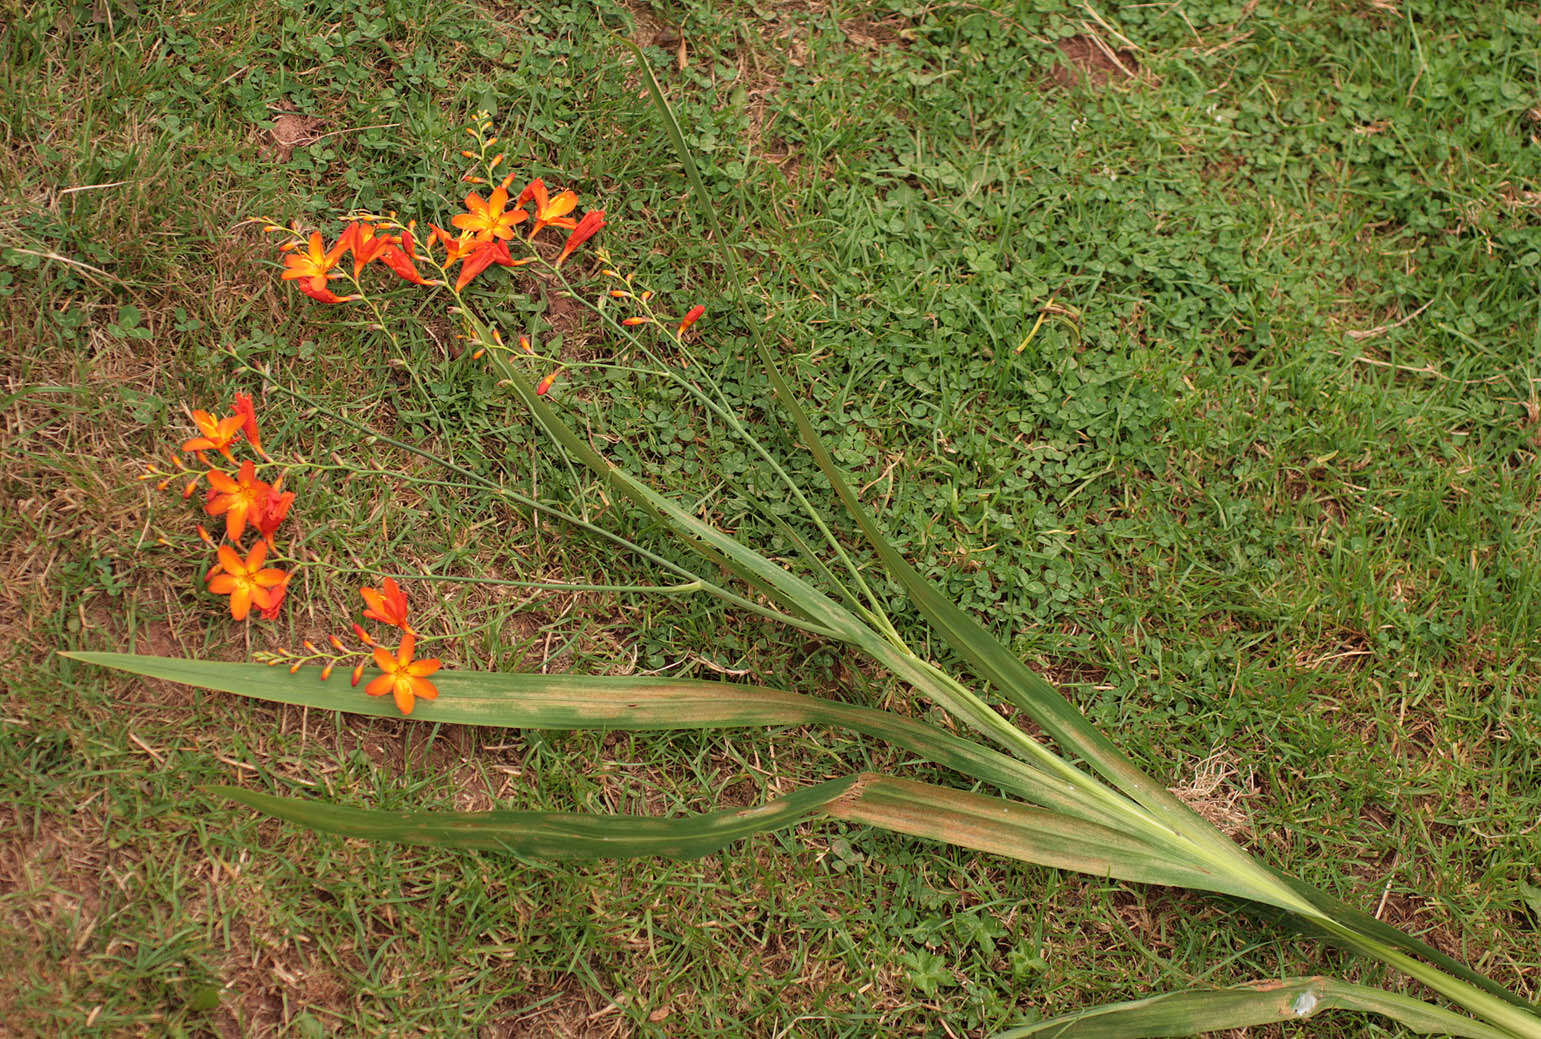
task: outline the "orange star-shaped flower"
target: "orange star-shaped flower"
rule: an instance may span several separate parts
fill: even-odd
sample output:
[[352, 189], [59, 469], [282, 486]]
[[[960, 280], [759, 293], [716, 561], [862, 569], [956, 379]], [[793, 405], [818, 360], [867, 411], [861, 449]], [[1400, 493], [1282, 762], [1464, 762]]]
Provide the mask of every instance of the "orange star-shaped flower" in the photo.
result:
[[350, 227], [330, 250], [326, 249], [320, 232], [314, 232], [309, 236], [306, 253], [293, 252], [284, 256], [285, 270], [282, 275], [282, 280], [296, 280], [301, 291], [319, 301], [329, 303], [346, 302], [358, 297], [354, 296], [339, 297], [326, 288], [332, 270], [345, 252], [350, 248], [355, 234]]
[[271, 487], [256, 477], [253, 463], [249, 459], [243, 463], [236, 480], [219, 470], [210, 470], [207, 477], [212, 489], [204, 510], [211, 516], [226, 515], [226, 533], [229, 540], [237, 541], [244, 530], [249, 517], [256, 522], [265, 506]]
[[185, 441], [182, 447], [183, 452], [200, 452], [208, 450], [217, 450], [233, 463], [235, 459], [229, 450], [229, 445], [242, 430], [244, 419], [241, 413], [220, 420], [206, 411], [196, 410], [192, 413], [193, 420], [203, 436]]
[[363, 613], [365, 618], [375, 620], [411, 633], [407, 620], [408, 612], [408, 605], [406, 596], [394, 579], [387, 577], [383, 582], [381, 589], [365, 587], [360, 590], [368, 608]]
[[577, 221], [567, 216], [578, 204], [578, 195], [570, 190], [565, 190], [550, 198], [543, 180], [536, 178], [521, 193], [515, 205], [522, 205], [532, 198], [535, 204], [534, 223], [528, 237], [532, 238], [547, 225], [571, 230], [577, 227]]
[[221, 545], [218, 550], [219, 564], [207, 577], [209, 591], [221, 595], [230, 595], [231, 616], [238, 621], [246, 618], [253, 604], [264, 611], [276, 607], [274, 588], [281, 589], [289, 576], [282, 570], [261, 567], [268, 549], [264, 542], [258, 542], [244, 560], [229, 545]]
[[509, 197], [507, 190], [500, 186], [492, 191], [485, 202], [475, 191], [465, 197], [466, 213], [457, 215], [450, 220], [453, 226], [474, 235], [476, 240], [484, 242], [496, 239], [512, 239], [514, 225], [528, 218], [528, 214], [522, 209], [506, 210]]
[[429, 223], [432, 236], [428, 243], [431, 247], [432, 241], [437, 241], [444, 247], [446, 254], [443, 266], [447, 268], [476, 250], [480, 245], [471, 233], [467, 232], [456, 236], [436, 225]]
[[348, 226], [338, 244], [342, 245], [346, 240], [348, 249], [352, 252], [354, 261], [353, 271], [355, 279], [365, 266], [378, 257], [383, 250], [395, 244], [395, 238], [390, 235], [379, 235], [372, 224], [365, 221], [355, 221]]
[[383, 673], [369, 682], [364, 691], [370, 696], [381, 696], [390, 691], [402, 715], [411, 715], [415, 698], [430, 700], [437, 699], [438, 689], [426, 678], [440, 669], [442, 663], [437, 659], [414, 660], [415, 636], [408, 631], [404, 636], [397, 654], [393, 656], [388, 649], [377, 647], [374, 651], [374, 661]]

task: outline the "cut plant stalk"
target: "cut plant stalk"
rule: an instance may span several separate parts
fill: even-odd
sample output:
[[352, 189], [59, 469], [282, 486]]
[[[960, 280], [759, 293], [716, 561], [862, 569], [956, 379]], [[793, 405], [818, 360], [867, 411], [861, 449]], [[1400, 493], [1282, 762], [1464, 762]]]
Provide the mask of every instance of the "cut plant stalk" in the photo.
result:
[[[811, 543], [767, 509], [814, 575], [804, 576], [704, 521], [604, 455], [575, 431], [508, 356], [456, 287], [451, 287], [466, 331], [573, 471], [588, 469], [604, 488], [674, 535], [703, 564], [687, 566], [418, 446], [368, 430], [378, 440], [437, 463], [458, 480], [601, 537], [658, 567], [679, 583], [653, 586], [665, 594], [708, 593], [728, 606], [830, 638], [870, 658], [948, 714], [978, 739], [896, 714], [783, 691], [731, 683], [455, 672], [435, 676], [444, 696], [420, 703], [410, 720], [524, 728], [675, 729], [778, 725], [829, 725], [880, 738], [1008, 796], [999, 796], [867, 773], [836, 778], [754, 807], [669, 819], [639, 819], [563, 813], [392, 813], [224, 787], [212, 792], [300, 825], [363, 838], [549, 858], [706, 855], [748, 836], [823, 818], [865, 825], [1093, 876], [1211, 891], [1286, 911], [1349, 948], [1397, 968], [1475, 1015], [1476, 1021], [1402, 996], [1326, 979], [1295, 979], [1237, 989], [1183, 993], [1084, 1011], [1018, 1032], [1023, 1035], [1161, 1035], [1305, 1017], [1330, 1006], [1376, 1012], [1413, 1028], [1490, 1039], [1541, 1039], [1541, 1015], [1526, 1001], [1450, 958], [1253, 858], [1144, 771], [977, 621], [945, 597], [890, 543], [842, 474], [784, 375], [758, 324], [750, 323], [758, 359], [795, 431], [870, 549], [916, 611], [968, 665], [978, 682], [1034, 721], [1059, 750], [1025, 732], [964, 680], [915, 653], [899, 635], [848, 548], [709, 377], [690, 393], [750, 447], [803, 510], [816, 534]], [[315, 669], [171, 660], [127, 654], [65, 654], [88, 663], [276, 702], [365, 714], [390, 714], [389, 705], [316, 679]], [[639, 51], [640, 66], [710, 230], [724, 240], [683, 135]], [[731, 249], [722, 251], [739, 303], [749, 297]], [[314, 408], [358, 429], [367, 428], [308, 400]], [[634, 332], [607, 318], [620, 335]]]

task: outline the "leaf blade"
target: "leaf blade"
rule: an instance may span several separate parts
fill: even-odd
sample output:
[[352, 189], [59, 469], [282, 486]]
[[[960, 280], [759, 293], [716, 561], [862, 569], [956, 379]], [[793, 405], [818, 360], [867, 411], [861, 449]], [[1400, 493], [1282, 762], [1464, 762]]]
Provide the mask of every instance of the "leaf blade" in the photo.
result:
[[1303, 1021], [1329, 1009], [1372, 1013], [1392, 1019], [1415, 1033], [1457, 1036], [1463, 1039], [1508, 1039], [1509, 1033], [1411, 998], [1327, 977], [1306, 977], [1212, 990], [1188, 990], [1078, 1011], [997, 1034], [994, 1039], [1168, 1039], [1288, 1021]]
[[[433, 677], [441, 695], [434, 701], [418, 700], [412, 721], [532, 729], [669, 730], [817, 724], [838, 727], [886, 741], [943, 766], [1067, 814], [1112, 826], [1120, 821], [1061, 781], [994, 749], [897, 714], [766, 687], [709, 681], [606, 676], [551, 675], [534, 673], [441, 671]], [[302, 667], [298, 672], [252, 663], [210, 661], [108, 652], [65, 652], [62, 656], [115, 670], [273, 702], [378, 717], [400, 717], [389, 697], [369, 697], [341, 680], [320, 682], [318, 667]]]
[[853, 776], [808, 787], [753, 808], [724, 810], [676, 818], [594, 816], [585, 814], [508, 811], [476, 813], [436, 812], [396, 812], [331, 804], [313, 799], [280, 796], [229, 786], [213, 787], [209, 790], [274, 817], [340, 836], [451, 849], [501, 851], [531, 858], [558, 860], [659, 856], [688, 859], [710, 854], [748, 836], [792, 826], [818, 813], [824, 804], [848, 791], [858, 778]]

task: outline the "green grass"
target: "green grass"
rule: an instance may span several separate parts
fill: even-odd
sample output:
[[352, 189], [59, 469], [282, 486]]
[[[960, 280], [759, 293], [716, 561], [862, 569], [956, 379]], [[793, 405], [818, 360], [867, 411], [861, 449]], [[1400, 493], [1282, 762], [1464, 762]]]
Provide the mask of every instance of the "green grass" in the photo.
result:
[[[952, 596], [990, 622], [1153, 773], [1212, 805], [1262, 857], [1393, 921], [1533, 999], [1541, 994], [1538, 511], [1541, 25], [1494, 4], [1067, 5], [673, 6], [278, 3], [98, 6], [48, 1], [15, 13], [0, 30], [0, 293], [5, 299], [0, 630], [7, 690], [1, 711], [0, 1011], [19, 1034], [976, 1035], [1034, 1016], [1180, 986], [1321, 971], [1381, 984], [1398, 980], [1199, 895], [1097, 882], [836, 826], [758, 840], [706, 860], [563, 866], [361, 845], [258, 822], [199, 793], [221, 781], [374, 805], [676, 812], [746, 802], [857, 767], [910, 768], [888, 748], [820, 731], [717, 734], [509, 734], [321, 717], [97, 673], [53, 657], [59, 647], [238, 656], [345, 628], [367, 575], [383, 571], [654, 584], [658, 574], [595, 541], [439, 484], [431, 465], [361, 438], [283, 395], [284, 387], [556, 499], [599, 508], [416, 295], [389, 304], [404, 347], [281, 286], [252, 214], [324, 224], [354, 205], [443, 221], [458, 204], [462, 123], [479, 106], [493, 109], [515, 166], [607, 208], [606, 247], [674, 312], [705, 302], [699, 363], [715, 373], [783, 449], [792, 441], [765, 417], [766, 379], [746, 363], [746, 321], [768, 321], [830, 444], [899, 546]], [[427, 582], [410, 585], [425, 631], [453, 666], [746, 677], [861, 702], [905, 703], [907, 690], [819, 641], [699, 601]], [[226, 353], [268, 373], [266, 443], [306, 459], [287, 550], [304, 576], [280, 624], [238, 627], [199, 588], [206, 561], [188, 506], [134, 477], [187, 427], [184, 413], [259, 387]], [[792, 554], [750, 503], [769, 475], [670, 386], [596, 368], [567, 373], [554, 392], [612, 451], [721, 524]], [[641, 41], [676, 103], [762, 306], [732, 314], [714, 249], [690, 215], [683, 174], [610, 29]], [[594, 323], [488, 281], [484, 302], [550, 352], [603, 361], [611, 349]], [[267, 131], [286, 112], [320, 120], [287, 156]], [[1390, 1036], [1381, 1024], [1342, 1017], [1312, 1035]], [[810, 458], [782, 451], [795, 476], [820, 486]], [[631, 536], [671, 553], [661, 535], [612, 515]]]

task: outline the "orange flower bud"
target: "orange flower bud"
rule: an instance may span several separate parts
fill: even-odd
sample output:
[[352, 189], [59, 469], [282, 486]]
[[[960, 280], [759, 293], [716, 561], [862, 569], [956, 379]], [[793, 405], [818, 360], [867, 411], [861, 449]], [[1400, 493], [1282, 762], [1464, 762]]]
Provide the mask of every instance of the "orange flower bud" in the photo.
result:
[[521, 336], [519, 345], [525, 353], [534, 353], [528, 336]]
[[325, 681], [329, 679], [333, 670], [334, 664], [332, 663], [328, 663], [323, 668], [320, 675], [321, 680]]
[[365, 665], [362, 661], [353, 668], [351, 676], [351, 685], [355, 687], [358, 685], [362, 678]]
[[485, 349], [477, 349], [472, 355], [472, 360], [480, 360], [486, 353]]
[[340, 652], [346, 651], [346, 648], [343, 642], [335, 635], [329, 635], [328, 637], [331, 645], [334, 649]]
[[609, 290], [609, 295], [613, 298], [625, 298], [631, 294], [625, 290], [617, 289]]
[[462, 150], [461, 154], [464, 158], [471, 159], [477, 158], [477, 153], [469, 150]]
[[353, 632], [365, 645], [370, 646], [375, 645], [374, 641], [361, 625], [355, 623], [353, 626]]
[[650, 301], [654, 294], [653, 290], [646, 290], [641, 293], [641, 299], [644, 303]]
[[296, 674], [302, 667], [302, 662], [296, 662], [288, 668], [290, 675]]
[[304, 640], [302, 644], [307, 651], [313, 654], [318, 652], [316, 646], [309, 640]]
[[189, 481], [184, 488], [182, 496], [186, 500], [192, 498], [197, 486], [197, 479]]
[[556, 380], [557, 376], [557, 372], [552, 372], [543, 378], [536, 387], [536, 392], [538, 396], [546, 396]]
[[647, 323], [651, 320], [643, 316], [635, 316], [624, 319], [621, 323], [625, 326], [636, 326]]
[[677, 333], [681, 335], [705, 314], [705, 307], [701, 305], [695, 305], [684, 317], [678, 326]]

